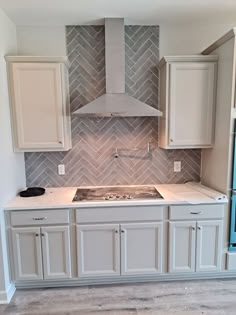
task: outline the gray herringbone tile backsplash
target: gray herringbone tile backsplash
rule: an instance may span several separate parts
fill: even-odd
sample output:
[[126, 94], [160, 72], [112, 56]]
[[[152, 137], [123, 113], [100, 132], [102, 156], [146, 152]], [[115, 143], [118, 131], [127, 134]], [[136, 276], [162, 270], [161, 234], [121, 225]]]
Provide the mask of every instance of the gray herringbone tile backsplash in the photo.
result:
[[[67, 152], [37, 153], [25, 153], [26, 173], [28, 186], [38, 185], [47, 187], [52, 186], [106, 185], [131, 184], [178, 183], [182, 183], [188, 180], [199, 180], [201, 150], [162, 150], [157, 147], [158, 136], [157, 125], [157, 118], [80, 118], [72, 115], [72, 137], [73, 147], [71, 151]], [[69, 77], [70, 81], [70, 91], [71, 111], [88, 103], [105, 92], [105, 61], [104, 26], [67, 26], [67, 44], [68, 54], [71, 65]], [[126, 92], [131, 95], [153, 106], [158, 106], [158, 72], [156, 66], [159, 59], [159, 26], [125, 26], [126, 55]], [[173, 173], [173, 160], [182, 160], [182, 173]], [[66, 176], [58, 176], [57, 171], [57, 164], [65, 164]], [[119, 159], [114, 158], [115, 147], [124, 148]], [[145, 148], [149, 141], [151, 145], [151, 155], [147, 154]], [[134, 148], [140, 148], [140, 151], [135, 152], [128, 150]]]

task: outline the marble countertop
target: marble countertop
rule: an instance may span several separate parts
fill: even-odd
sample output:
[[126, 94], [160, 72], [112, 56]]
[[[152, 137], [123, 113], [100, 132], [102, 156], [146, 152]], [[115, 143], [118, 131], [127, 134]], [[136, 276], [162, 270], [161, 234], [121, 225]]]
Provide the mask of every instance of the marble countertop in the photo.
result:
[[90, 207], [102, 207], [136, 205], [159, 205], [192, 204], [206, 204], [227, 203], [228, 201], [226, 197], [221, 200], [216, 200], [216, 196], [223, 195], [213, 190], [208, 190], [203, 186], [189, 183], [187, 184], [172, 184], [150, 185], [151, 186], [155, 186], [164, 199], [148, 200], [138, 200], [116, 201], [93, 201], [71, 202], [75, 194], [77, 187], [47, 188], [44, 196], [24, 198], [18, 196], [4, 206], [4, 210], [9, 210], [50, 209]]

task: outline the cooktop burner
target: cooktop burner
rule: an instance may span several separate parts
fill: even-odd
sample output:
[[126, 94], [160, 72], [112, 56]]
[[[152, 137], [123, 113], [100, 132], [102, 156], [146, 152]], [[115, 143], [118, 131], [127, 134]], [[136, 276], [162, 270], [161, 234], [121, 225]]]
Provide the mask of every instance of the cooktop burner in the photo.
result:
[[137, 186], [135, 187], [108, 187], [86, 188], [78, 188], [74, 197], [73, 201], [111, 201], [117, 200], [118, 201], [127, 200], [131, 200], [160, 199], [164, 199], [161, 195], [156, 189], [155, 187], [147, 186]]

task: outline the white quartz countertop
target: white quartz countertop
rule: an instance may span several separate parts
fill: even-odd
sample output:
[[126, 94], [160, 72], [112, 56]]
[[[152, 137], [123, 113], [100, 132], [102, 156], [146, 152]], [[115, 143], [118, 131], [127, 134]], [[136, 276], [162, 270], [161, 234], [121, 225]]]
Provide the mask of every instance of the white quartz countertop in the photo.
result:
[[9, 210], [50, 209], [71, 208], [100, 207], [113, 206], [157, 205], [193, 204], [206, 204], [227, 203], [228, 201], [224, 195], [201, 185], [188, 183], [189, 184], [173, 184], [151, 185], [149, 186], [155, 186], [164, 199], [148, 200], [137, 200], [115, 201], [91, 201], [71, 202], [75, 194], [77, 187], [47, 188], [45, 194], [41, 196], [24, 198], [18, 196], [4, 206], [4, 210]]

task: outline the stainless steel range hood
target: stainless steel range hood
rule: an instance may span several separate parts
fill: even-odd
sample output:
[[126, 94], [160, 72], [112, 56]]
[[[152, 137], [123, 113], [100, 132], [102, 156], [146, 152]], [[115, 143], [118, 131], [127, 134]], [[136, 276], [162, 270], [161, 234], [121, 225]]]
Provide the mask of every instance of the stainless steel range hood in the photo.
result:
[[156, 116], [162, 116], [162, 112], [130, 96], [125, 93], [125, 51], [124, 28], [124, 18], [110, 18], [105, 20], [105, 56], [106, 78], [106, 93], [93, 101], [72, 113], [80, 116], [93, 117], [106, 117], [117, 116], [121, 117]]

